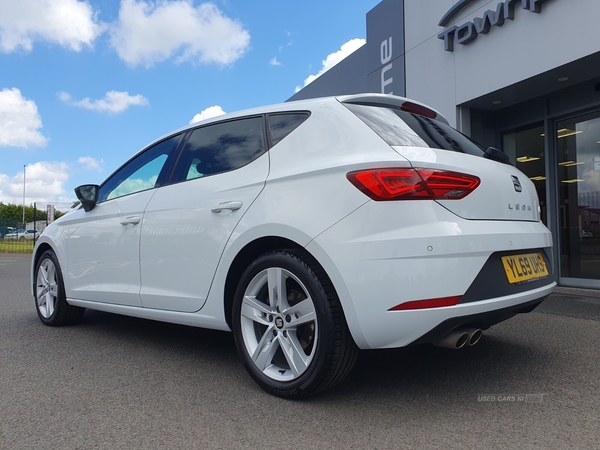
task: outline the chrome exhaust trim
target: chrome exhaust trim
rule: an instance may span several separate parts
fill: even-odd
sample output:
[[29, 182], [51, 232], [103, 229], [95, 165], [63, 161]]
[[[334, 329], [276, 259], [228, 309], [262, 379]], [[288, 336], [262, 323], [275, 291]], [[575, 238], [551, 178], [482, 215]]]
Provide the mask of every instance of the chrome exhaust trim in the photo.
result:
[[449, 333], [437, 342], [434, 342], [434, 345], [441, 347], [457, 350], [467, 346], [473, 346], [478, 343], [482, 336], [482, 330], [478, 328], [457, 328]]
[[464, 329], [457, 329], [452, 331], [438, 341], [433, 344], [440, 347], [442, 347], [457, 350], [463, 347], [468, 344], [470, 336], [468, 332]]
[[469, 346], [473, 346], [479, 342], [482, 336], [482, 330], [480, 329], [470, 329], [472, 330], [468, 330], [469, 334], [468, 344]]

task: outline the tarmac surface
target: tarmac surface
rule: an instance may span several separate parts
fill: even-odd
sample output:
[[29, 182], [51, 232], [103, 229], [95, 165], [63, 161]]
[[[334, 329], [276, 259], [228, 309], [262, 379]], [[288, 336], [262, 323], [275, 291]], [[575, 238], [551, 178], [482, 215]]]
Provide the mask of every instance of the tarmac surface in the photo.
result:
[[600, 292], [560, 288], [532, 313], [517, 316], [486, 331], [479, 345], [456, 352], [431, 346], [364, 352], [348, 379], [333, 390], [304, 401], [287, 401], [265, 394], [247, 375], [237, 355], [231, 334], [88, 311], [80, 324], [59, 328], [46, 327], [39, 322], [29, 288], [30, 255], [0, 253], [0, 449], [274, 449], [278, 448], [313, 449], [493, 449], [498, 448], [539, 449], [600, 449]]

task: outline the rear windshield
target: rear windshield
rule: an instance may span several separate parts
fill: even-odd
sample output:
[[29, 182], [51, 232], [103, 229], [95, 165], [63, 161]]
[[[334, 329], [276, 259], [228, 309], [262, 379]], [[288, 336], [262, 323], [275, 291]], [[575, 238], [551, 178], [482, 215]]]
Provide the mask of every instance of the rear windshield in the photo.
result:
[[413, 146], [434, 148], [459, 152], [477, 156], [483, 156], [486, 149], [450, 126], [438, 120], [393, 108], [387, 107], [353, 104], [343, 104], [391, 146]]

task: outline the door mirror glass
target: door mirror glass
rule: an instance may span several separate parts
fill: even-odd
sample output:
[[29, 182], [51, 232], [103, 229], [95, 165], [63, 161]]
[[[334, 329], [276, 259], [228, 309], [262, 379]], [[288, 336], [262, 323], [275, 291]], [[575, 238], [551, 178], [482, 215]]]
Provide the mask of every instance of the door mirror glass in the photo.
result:
[[98, 199], [99, 185], [83, 185], [75, 188], [75, 192], [77, 197], [80, 201], [85, 211], [88, 212], [92, 210], [96, 205]]

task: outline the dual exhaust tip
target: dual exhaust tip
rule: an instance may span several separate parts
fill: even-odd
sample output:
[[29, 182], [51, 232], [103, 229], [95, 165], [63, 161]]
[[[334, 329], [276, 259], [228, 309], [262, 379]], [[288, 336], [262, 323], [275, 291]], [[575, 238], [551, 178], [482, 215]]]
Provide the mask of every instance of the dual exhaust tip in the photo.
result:
[[437, 342], [434, 342], [434, 345], [457, 350], [467, 346], [472, 346], [478, 343], [482, 336], [482, 330], [478, 328], [457, 328], [449, 333]]

